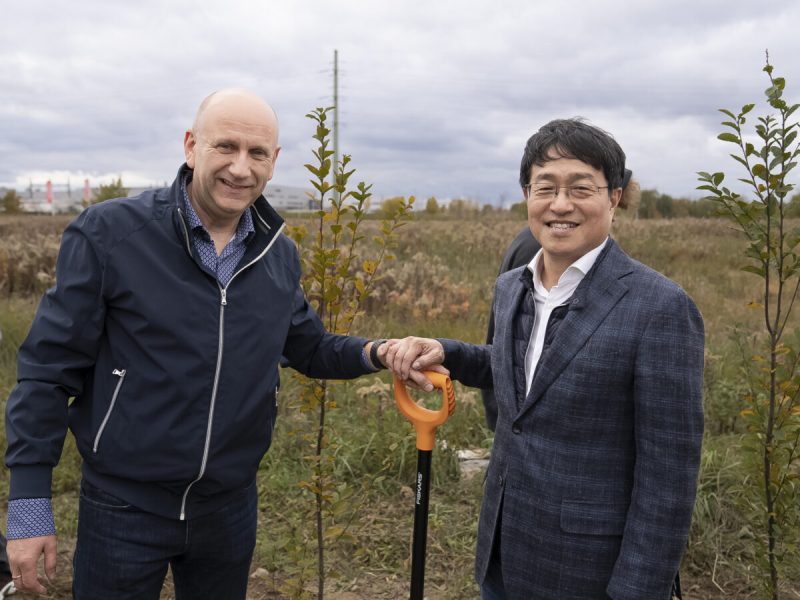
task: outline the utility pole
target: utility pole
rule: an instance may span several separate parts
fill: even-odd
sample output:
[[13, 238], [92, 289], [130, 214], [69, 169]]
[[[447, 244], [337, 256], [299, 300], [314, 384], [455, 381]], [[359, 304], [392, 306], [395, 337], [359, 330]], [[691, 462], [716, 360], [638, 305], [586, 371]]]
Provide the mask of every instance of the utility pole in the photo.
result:
[[[334, 68], [333, 73], [334, 77], [333, 82], [334, 86], [333, 93], [334, 110], [333, 131], [334, 161], [333, 160], [334, 183], [339, 169], [339, 110], [338, 87], [338, 50], [334, 49]], [[334, 189], [334, 198], [339, 202], [340, 196], [338, 190]]]

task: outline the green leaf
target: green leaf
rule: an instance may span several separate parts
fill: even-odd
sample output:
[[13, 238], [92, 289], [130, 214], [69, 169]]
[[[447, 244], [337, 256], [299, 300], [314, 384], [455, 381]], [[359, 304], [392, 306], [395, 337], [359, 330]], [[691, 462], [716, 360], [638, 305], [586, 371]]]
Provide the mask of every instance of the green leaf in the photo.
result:
[[734, 154], [730, 154], [729, 156], [741, 164], [746, 168], [748, 167], [748, 164], [746, 160]]
[[749, 265], [741, 268], [742, 271], [752, 273], [758, 275], [759, 277], [763, 277], [765, 273], [764, 268], [751, 265]]
[[377, 267], [377, 262], [373, 260], [364, 260], [362, 264], [362, 268], [364, 272], [370, 275], [374, 274]]
[[725, 132], [718, 135], [717, 137], [719, 140], [739, 144], [741, 139], [736, 135], [729, 132]]
[[354, 280], [354, 285], [358, 293], [363, 296], [366, 292], [366, 287], [364, 282], [362, 278], [358, 278]]
[[695, 189], [708, 191], [718, 196], [722, 195], [720, 191], [714, 187], [709, 185], [701, 185], [703, 186], [699, 186]]
[[751, 103], [743, 106], [741, 111], [741, 115], [747, 114], [748, 113], [755, 107], [755, 103]]
[[778, 167], [787, 157], [788, 159], [788, 154], [784, 156], [784, 155], [780, 154], [782, 155], [776, 155], [770, 163], [768, 168], [772, 171], [774, 171], [776, 167]]

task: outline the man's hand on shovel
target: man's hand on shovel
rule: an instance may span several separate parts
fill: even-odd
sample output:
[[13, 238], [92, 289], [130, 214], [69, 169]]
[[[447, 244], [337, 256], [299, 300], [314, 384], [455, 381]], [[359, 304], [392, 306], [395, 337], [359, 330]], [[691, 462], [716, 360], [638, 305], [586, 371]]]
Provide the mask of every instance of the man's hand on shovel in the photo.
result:
[[423, 371], [434, 371], [448, 376], [450, 371], [442, 366], [444, 359], [444, 351], [441, 343], [434, 339], [410, 336], [403, 339], [392, 339], [382, 345], [378, 350], [378, 356], [385, 366], [389, 369], [407, 386], [413, 389], [429, 392], [434, 389], [433, 383], [424, 375]]

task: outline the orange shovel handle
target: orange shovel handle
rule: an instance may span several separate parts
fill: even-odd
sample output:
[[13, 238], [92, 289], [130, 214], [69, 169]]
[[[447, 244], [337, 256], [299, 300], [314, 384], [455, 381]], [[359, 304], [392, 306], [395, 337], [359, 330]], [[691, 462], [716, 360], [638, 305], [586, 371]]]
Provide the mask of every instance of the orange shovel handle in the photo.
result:
[[445, 422], [455, 409], [455, 394], [451, 379], [446, 375], [428, 370], [424, 375], [433, 383], [434, 387], [442, 391], [442, 406], [437, 410], [430, 410], [420, 406], [411, 399], [403, 382], [395, 374], [394, 379], [394, 391], [396, 403], [400, 411], [413, 425], [416, 431], [416, 447], [420, 450], [433, 450], [435, 443], [435, 436], [436, 428]]

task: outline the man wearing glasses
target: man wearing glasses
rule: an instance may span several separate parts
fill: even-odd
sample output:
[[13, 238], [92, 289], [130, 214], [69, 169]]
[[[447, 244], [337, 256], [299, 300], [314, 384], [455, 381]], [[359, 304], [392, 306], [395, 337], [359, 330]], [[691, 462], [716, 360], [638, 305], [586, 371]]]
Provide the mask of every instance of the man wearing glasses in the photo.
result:
[[677, 284], [632, 259], [609, 237], [613, 216], [622, 195], [626, 156], [612, 136], [578, 119], [550, 121], [528, 140], [521, 165], [520, 182], [527, 203], [529, 228], [542, 247], [529, 264], [500, 275], [495, 288], [495, 333], [491, 344], [479, 346], [452, 340], [409, 338], [389, 345], [385, 361], [400, 377], [442, 363], [454, 378], [470, 386], [495, 389], [498, 413], [492, 456], [486, 476], [477, 543], [476, 575], [484, 600], [531, 598], [538, 600], [668, 600], [686, 543], [694, 503], [702, 437], [703, 321], [693, 302]]

